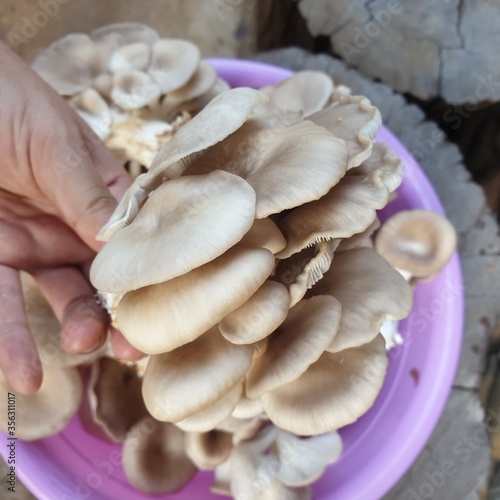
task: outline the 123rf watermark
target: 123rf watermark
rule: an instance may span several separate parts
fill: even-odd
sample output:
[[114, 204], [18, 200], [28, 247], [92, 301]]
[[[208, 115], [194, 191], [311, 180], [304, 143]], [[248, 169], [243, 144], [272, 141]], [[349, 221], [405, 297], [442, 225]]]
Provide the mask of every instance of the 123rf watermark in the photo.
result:
[[8, 468], [6, 483], [8, 492], [15, 492], [17, 483], [16, 474], [16, 446], [17, 442], [16, 431], [16, 397], [14, 393], [8, 392], [7, 397], [7, 441], [6, 445], [9, 451], [6, 459]]

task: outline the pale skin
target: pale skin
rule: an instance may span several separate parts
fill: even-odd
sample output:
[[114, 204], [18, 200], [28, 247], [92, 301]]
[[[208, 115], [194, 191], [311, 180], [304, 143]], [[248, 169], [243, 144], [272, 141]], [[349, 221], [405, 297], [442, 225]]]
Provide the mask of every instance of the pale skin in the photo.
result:
[[[114, 210], [116, 203], [130, 184], [130, 179], [122, 166], [95, 136], [69, 105], [8, 48], [0, 43], [0, 303], [0, 368], [14, 390], [24, 394], [34, 393], [41, 384], [42, 371], [36, 347], [27, 322], [20, 280], [20, 270], [27, 271], [34, 277], [62, 325], [61, 340], [63, 347], [70, 353], [89, 352], [103, 344], [109, 328], [109, 318], [95, 300], [95, 291], [88, 280], [88, 270], [94, 256], [103, 244], [95, 240], [95, 236]], [[117, 357], [136, 360], [141, 354], [126, 342], [119, 332], [112, 328], [112, 345]]]

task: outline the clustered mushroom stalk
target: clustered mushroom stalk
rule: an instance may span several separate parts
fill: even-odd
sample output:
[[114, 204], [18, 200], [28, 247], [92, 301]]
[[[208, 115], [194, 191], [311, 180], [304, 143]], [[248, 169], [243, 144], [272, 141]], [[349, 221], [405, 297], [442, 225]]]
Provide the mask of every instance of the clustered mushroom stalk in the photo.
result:
[[402, 341], [396, 325], [410, 312], [414, 280], [433, 277], [451, 256], [455, 243], [453, 228], [439, 215], [409, 211], [380, 225], [377, 215], [395, 196], [403, 176], [402, 162], [384, 144], [373, 141], [381, 123], [380, 113], [365, 97], [353, 95], [348, 87], [336, 86], [326, 74], [303, 70], [279, 84], [259, 90], [227, 87], [190, 42], [160, 38], [151, 28], [134, 22], [102, 27], [88, 35], [74, 34], [57, 41], [37, 57], [33, 66], [72, 106], [128, 167], [136, 179], [97, 238], [107, 242], [92, 264], [91, 279], [114, 323], [133, 346], [148, 355], [145, 361], [127, 366], [112, 358], [108, 349], [96, 356], [85, 391], [80, 417], [91, 432], [124, 445], [124, 469], [131, 484], [148, 493], [170, 493], [182, 487], [198, 469], [215, 471], [213, 490], [237, 498], [310, 499], [310, 485], [341, 455], [342, 445], [336, 430], [357, 420], [372, 406], [384, 382], [388, 348]]

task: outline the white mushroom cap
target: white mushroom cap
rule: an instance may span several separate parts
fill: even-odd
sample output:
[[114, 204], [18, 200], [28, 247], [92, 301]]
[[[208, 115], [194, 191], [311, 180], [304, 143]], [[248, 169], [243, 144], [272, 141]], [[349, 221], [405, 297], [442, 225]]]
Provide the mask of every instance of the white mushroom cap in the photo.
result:
[[38, 391], [32, 395], [27, 396], [16, 393], [8, 384], [4, 377], [0, 375], [0, 410], [4, 416], [0, 421], [0, 428], [3, 432], [8, 433], [8, 393], [15, 393], [15, 434], [17, 438], [28, 441], [44, 438], [58, 433], [65, 427], [78, 410], [82, 399], [83, 388], [80, 376], [76, 368], [70, 367], [68, 368], [45, 368], [42, 384]]
[[126, 477], [135, 488], [149, 494], [165, 494], [177, 491], [190, 481], [196, 472], [195, 466], [187, 456], [185, 452], [185, 436], [183, 432], [172, 424], [161, 422], [155, 422], [151, 417], [146, 417], [134, 426], [128, 434], [123, 446], [123, 464]]
[[143, 395], [146, 406], [151, 414], [156, 418], [163, 421], [178, 422], [209, 407], [225, 396], [242, 381], [251, 363], [253, 348], [249, 346], [237, 346], [225, 340], [220, 334], [216, 327], [194, 341], [171, 352], [152, 356], [147, 366], [143, 381]]
[[168, 39], [161, 39], [154, 43], [151, 48], [152, 52], [151, 61], [148, 72], [158, 83], [162, 93], [168, 93], [178, 89], [190, 81], [200, 63], [200, 51], [196, 45], [186, 40]]
[[93, 263], [91, 271], [91, 281], [97, 289], [117, 293], [132, 290], [171, 279], [181, 275], [214, 259], [238, 242], [250, 228], [254, 220], [255, 192], [244, 180], [226, 172], [218, 171], [205, 176], [179, 178], [162, 184], [148, 198], [132, 223], [118, 231], [99, 253]]
[[128, 110], [139, 109], [155, 101], [160, 95], [160, 88], [157, 81], [150, 74], [133, 69], [125, 69], [114, 73], [112, 81], [111, 98], [113, 102], [122, 108]]
[[347, 149], [344, 141], [334, 137], [327, 130], [307, 120], [293, 125], [271, 129], [261, 129], [250, 126], [244, 126], [232, 134], [222, 143], [213, 146], [194, 158], [186, 170], [186, 175], [200, 175], [217, 169], [226, 170], [243, 178], [254, 188], [257, 197], [256, 208], [256, 218], [263, 218], [317, 199], [326, 194], [345, 174], [347, 163]]
[[83, 92], [76, 95], [69, 100], [70, 105], [77, 111], [79, 115], [89, 126], [100, 139], [105, 140], [111, 132], [111, 124], [112, 122], [111, 113], [106, 102], [96, 90], [92, 89], [88, 89]]
[[[274, 265], [274, 257], [268, 250], [235, 246], [214, 260], [183, 275], [160, 284], [146, 287], [125, 294], [117, 308], [117, 325], [127, 340], [140, 351], [150, 354], [156, 354], [173, 350], [197, 338], [249, 299], [264, 282], [271, 272]], [[197, 311], [192, 311], [195, 304]]]
[[332, 352], [339, 352], [351, 347], [355, 347], [371, 341], [379, 334], [382, 323], [388, 319], [401, 319], [407, 316], [411, 308], [413, 297], [412, 289], [401, 276], [382, 258], [373, 250], [366, 248], [360, 248], [336, 254], [331, 267], [324, 277], [309, 291], [309, 295], [332, 295], [342, 304], [342, 313], [338, 332], [328, 350]]
[[274, 281], [266, 281], [248, 300], [239, 307], [233, 311], [219, 323], [219, 328], [222, 335], [231, 342], [237, 344], [251, 344], [260, 341], [272, 333], [284, 321], [287, 316], [290, 305], [290, 297], [286, 286]]
[[210, 470], [226, 461], [230, 454], [233, 446], [231, 434], [220, 430], [210, 430], [212, 431], [200, 433], [196, 432], [191, 432], [186, 435], [186, 452], [188, 456], [197, 467], [202, 470]]
[[151, 50], [148, 44], [141, 42], [136, 42], [121, 47], [113, 52], [108, 63], [108, 68], [111, 73], [115, 73], [124, 70], [137, 70], [141, 71], [146, 69], [148, 67], [151, 55]]
[[375, 250], [395, 268], [405, 272], [417, 278], [429, 278], [435, 276], [447, 263], [455, 249], [457, 239], [455, 230], [449, 221], [444, 217], [432, 211], [420, 210], [399, 211], [386, 221], [376, 235], [375, 244]]
[[385, 377], [387, 362], [384, 338], [380, 335], [367, 344], [333, 354], [326, 353], [296, 380], [263, 395], [262, 399], [267, 416], [277, 426], [292, 433], [305, 436], [322, 434], [342, 427], [355, 421], [371, 407], [380, 391]]
[[331, 296], [317, 296], [310, 299], [301, 301], [292, 308], [283, 324], [270, 336], [268, 350], [261, 356], [253, 361], [247, 375], [246, 384], [246, 394], [251, 398], [256, 398], [269, 391], [295, 380], [307, 370], [312, 363], [316, 362], [333, 341], [339, 325], [341, 313], [341, 307], [339, 302]]

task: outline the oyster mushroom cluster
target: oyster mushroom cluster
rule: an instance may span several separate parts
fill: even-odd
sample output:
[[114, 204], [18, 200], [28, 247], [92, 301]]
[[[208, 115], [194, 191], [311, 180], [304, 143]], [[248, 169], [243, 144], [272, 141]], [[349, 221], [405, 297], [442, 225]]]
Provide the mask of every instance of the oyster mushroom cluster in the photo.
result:
[[[383, 144], [373, 140], [382, 122], [378, 111], [364, 96], [355, 96], [345, 86], [335, 86], [328, 75], [304, 70], [273, 87], [229, 89], [190, 42], [162, 39], [147, 26], [131, 23], [102, 27], [88, 35], [68, 35], [42, 52], [33, 64], [37, 71], [62, 94], [124, 163], [132, 167], [134, 182], [97, 238], [107, 242], [92, 264], [91, 279], [115, 324], [134, 347], [148, 355], [136, 364], [115, 360], [108, 345], [87, 356], [66, 355], [58, 342], [59, 324], [29, 276], [23, 277], [30, 324], [43, 356], [46, 381], [37, 395], [26, 397], [26, 408], [38, 401], [49, 425], [40, 430], [28, 415], [18, 437], [35, 439], [58, 432], [80, 408], [80, 420], [90, 433], [123, 445], [123, 467], [132, 486], [151, 494], [177, 492], [198, 470], [214, 470], [213, 490], [238, 499], [310, 499], [310, 485], [341, 455], [342, 445], [336, 430], [357, 420], [372, 406], [384, 382], [388, 348], [402, 342], [397, 323], [410, 312], [415, 281], [434, 277], [450, 258], [457, 241], [452, 227], [442, 216], [426, 211], [401, 211], [381, 225], [376, 215], [394, 198], [403, 176], [402, 162]], [[49, 384], [64, 377], [71, 408], [57, 408], [62, 389]], [[83, 385], [74, 365], [89, 364]]]
[[130, 169], [134, 176], [139, 175], [141, 166], [148, 168], [161, 145], [186, 121], [214, 97], [228, 88], [227, 84], [218, 77], [212, 66], [202, 60], [197, 46], [186, 40], [161, 38], [155, 30], [143, 24], [130, 22], [113, 24], [101, 27], [88, 34], [74, 33], [57, 40], [38, 55], [32, 65], [35, 71], [63, 96], [121, 161], [131, 162]]

